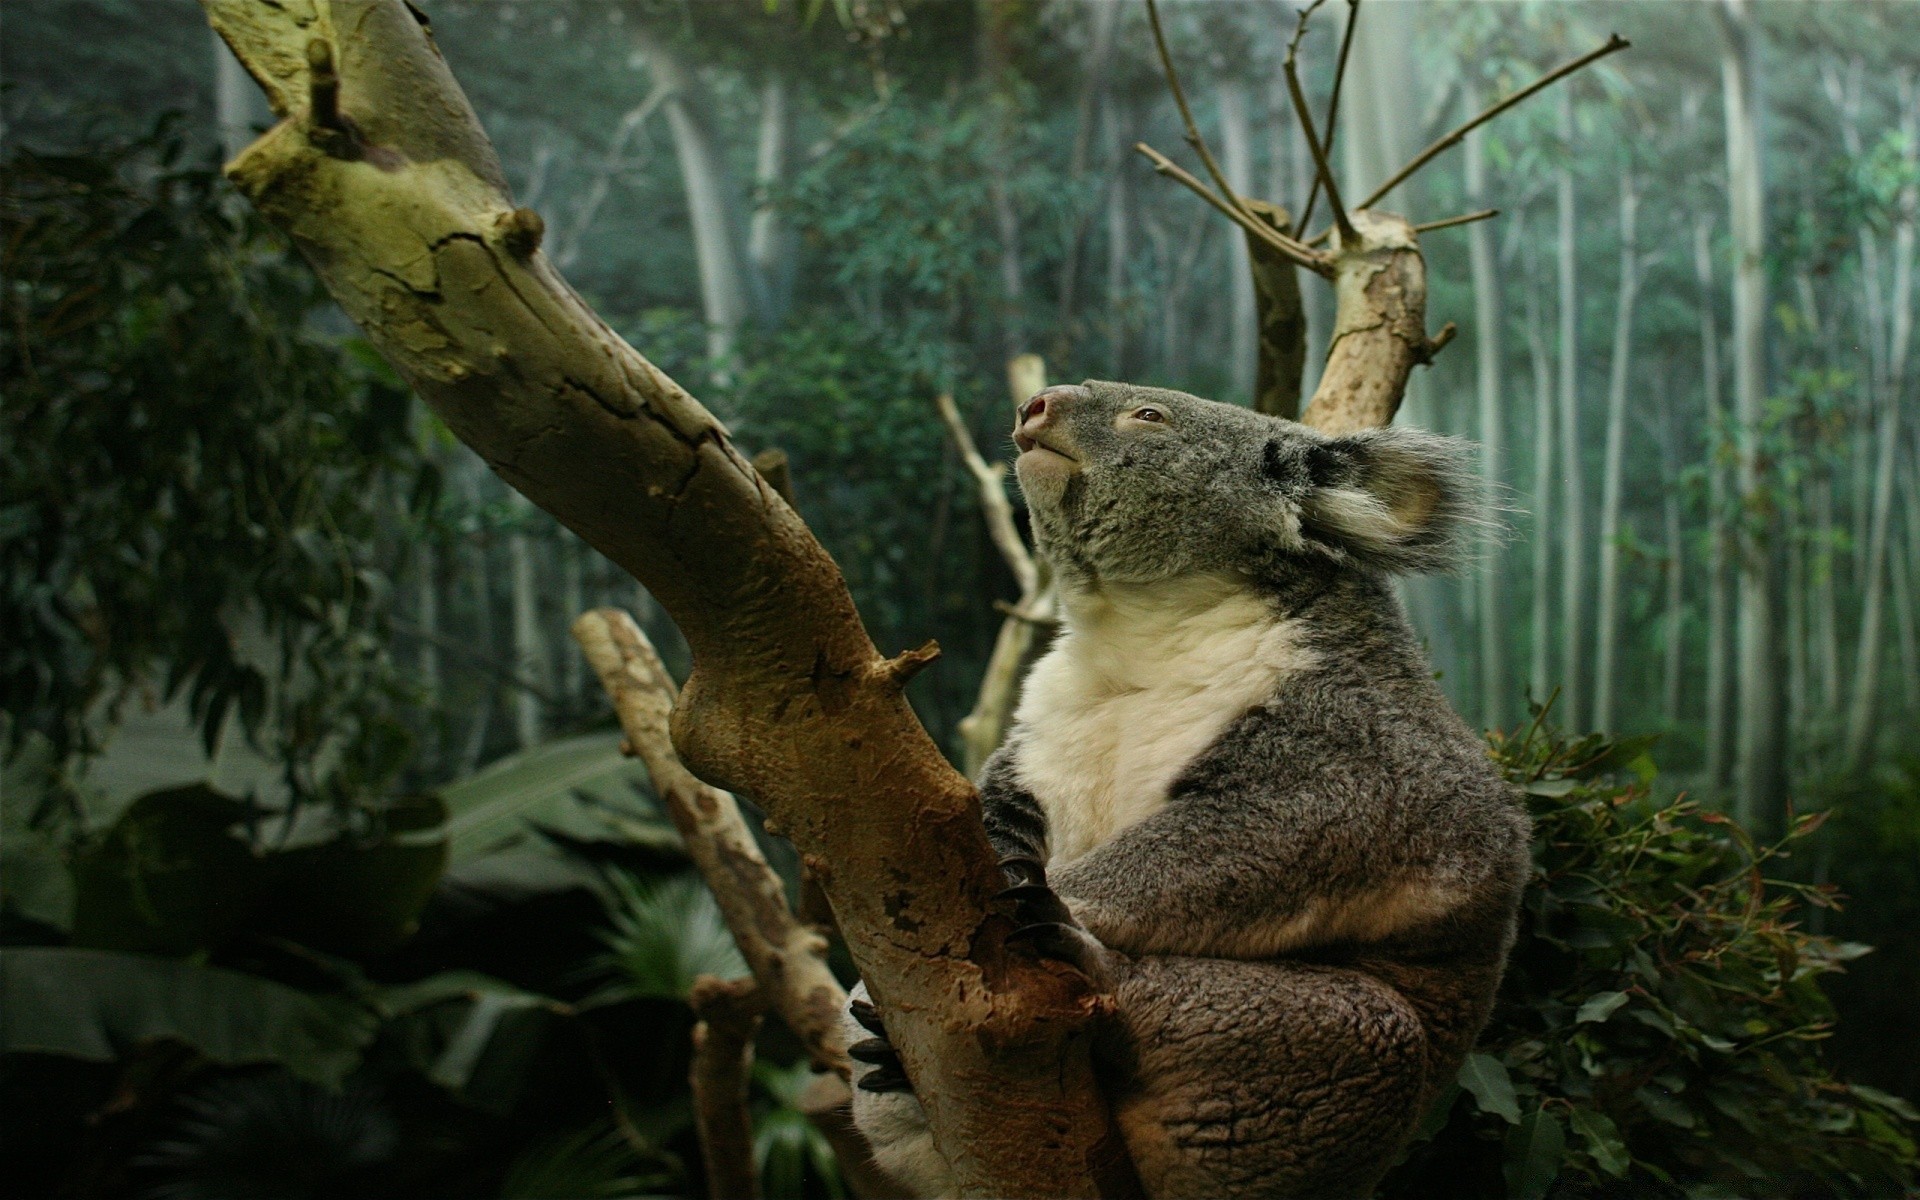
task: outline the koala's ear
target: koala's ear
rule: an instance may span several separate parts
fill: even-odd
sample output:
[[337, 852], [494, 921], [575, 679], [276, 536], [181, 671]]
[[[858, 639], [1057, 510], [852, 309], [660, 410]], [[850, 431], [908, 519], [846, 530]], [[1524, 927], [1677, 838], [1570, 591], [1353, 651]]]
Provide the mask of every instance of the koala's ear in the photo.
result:
[[1488, 526], [1482, 511], [1478, 483], [1471, 470], [1471, 445], [1463, 440], [1409, 429], [1387, 427], [1365, 431], [1314, 445], [1305, 454], [1311, 486], [1301, 500], [1301, 534], [1307, 542], [1377, 569], [1399, 573], [1441, 572], [1455, 566], [1465, 555], [1476, 535]]

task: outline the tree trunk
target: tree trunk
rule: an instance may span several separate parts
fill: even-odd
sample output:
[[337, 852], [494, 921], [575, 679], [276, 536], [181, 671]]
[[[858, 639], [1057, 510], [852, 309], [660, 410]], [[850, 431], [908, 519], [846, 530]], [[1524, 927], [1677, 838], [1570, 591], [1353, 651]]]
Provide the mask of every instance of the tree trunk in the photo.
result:
[[[1851, 773], [1864, 769], [1870, 755], [1879, 702], [1879, 684], [1884, 645], [1884, 618], [1894, 486], [1901, 432], [1900, 415], [1905, 399], [1906, 365], [1911, 337], [1915, 228], [1914, 211], [1920, 196], [1911, 182], [1903, 189], [1894, 231], [1893, 273], [1887, 306], [1887, 330], [1882, 371], [1878, 372], [1879, 410], [1871, 520], [1864, 578], [1860, 631], [1845, 738], [1844, 765]], [[1912, 74], [1903, 78], [1901, 126], [1909, 171], [1920, 161], [1920, 113], [1916, 113]], [[1869, 276], [1864, 283], [1869, 291], [1878, 287], [1878, 278]]]
[[1720, 797], [1730, 784], [1731, 676], [1729, 627], [1730, 599], [1729, 575], [1730, 553], [1737, 532], [1729, 524], [1727, 472], [1723, 457], [1725, 415], [1721, 393], [1718, 335], [1709, 218], [1697, 217], [1693, 225], [1694, 264], [1698, 289], [1703, 401], [1705, 410], [1709, 543], [1707, 574], [1705, 749], [1708, 794]]
[[532, 506], [517, 492], [510, 499], [517, 527], [508, 536], [512, 632], [515, 676], [534, 687], [516, 686], [513, 698], [516, 742], [522, 749], [539, 744], [544, 735], [545, 703], [533, 688], [551, 695], [551, 658], [548, 647], [547, 630], [540, 611], [536, 562], [537, 547], [528, 524], [534, 520]]
[[[1574, 177], [1571, 165], [1563, 165], [1557, 173], [1559, 324], [1559, 427], [1562, 488], [1559, 528], [1562, 548], [1562, 706], [1557, 715], [1563, 725], [1574, 730], [1584, 726], [1580, 702], [1584, 677], [1581, 669], [1586, 644], [1584, 615], [1587, 583], [1585, 573], [1587, 547], [1584, 477], [1578, 396], [1579, 346], [1579, 300], [1576, 275], [1577, 234]], [[1571, 147], [1574, 135], [1571, 91], [1560, 91], [1559, 127], [1563, 141]]]
[[730, 377], [729, 364], [751, 312], [753, 291], [747, 275], [742, 252], [736, 190], [720, 138], [711, 125], [712, 103], [668, 35], [643, 25], [635, 27], [635, 45], [646, 60], [656, 86], [667, 90], [665, 109], [682, 181], [695, 249], [705, 321], [708, 329], [707, 348], [719, 380]]
[[1086, 1024], [1104, 1003], [1085, 978], [1005, 943], [1013, 922], [991, 903], [1005, 881], [984, 832], [976, 793], [944, 760], [903, 697], [906, 681], [935, 657], [934, 647], [883, 659], [866, 634], [833, 561], [703, 407], [601, 323], [539, 253], [540, 219], [510, 204], [496, 156], [426, 32], [401, 0], [325, 4], [305, 24], [287, 9], [240, 0], [207, 0], [216, 25], [266, 90], [281, 122], [230, 165], [228, 174], [269, 220], [288, 230], [338, 301], [392, 365], [500, 475], [646, 584], [684, 633], [695, 663], [672, 719], [677, 749], [701, 777], [755, 798], [797, 847], [831, 901], [856, 964], [882, 1010], [940, 1147], [968, 1196], [1082, 1196], [1138, 1190], [1123, 1145], [1092, 1074]]
[[[1132, 232], [1135, 224], [1135, 184], [1131, 157], [1123, 150], [1118, 158], [1108, 188], [1105, 213], [1107, 241], [1105, 315], [1108, 375], [1116, 380], [1129, 377], [1127, 350], [1131, 340], [1129, 268], [1133, 250]], [[1129, 144], [1138, 125], [1136, 107], [1119, 102], [1106, 108], [1110, 142], [1117, 147]], [[1122, 112], [1128, 119], [1122, 122]]]
[[1526, 332], [1533, 383], [1533, 416], [1532, 539], [1529, 688], [1533, 702], [1544, 705], [1553, 692], [1551, 664], [1551, 597], [1553, 550], [1553, 453], [1555, 426], [1554, 368], [1546, 336], [1538, 273], [1529, 256]]
[[1666, 435], [1663, 441], [1663, 517], [1666, 558], [1662, 704], [1663, 727], [1671, 731], [1679, 725], [1683, 680], [1684, 646], [1684, 535], [1681, 502], [1683, 491], [1677, 448], [1678, 434], [1674, 428], [1670, 408], [1666, 417]]
[[[492, 600], [492, 570], [489, 536], [483, 528], [476, 528], [472, 543], [472, 563], [466, 574], [472, 582], [471, 601], [474, 607], [473, 631], [478, 645], [489, 647], [497, 645]], [[490, 678], [483, 684], [459, 759], [457, 775], [463, 777], [477, 769], [484, 757], [498, 690]], [[480, 463], [474, 461], [462, 464], [461, 476], [469, 510], [477, 518], [484, 508], [485, 471]]]
[[760, 302], [760, 319], [769, 326], [778, 323], [790, 307], [794, 280], [795, 239], [776, 202], [776, 191], [787, 182], [791, 166], [794, 119], [790, 80], [784, 71], [776, 67], [762, 85], [756, 160], [754, 209], [750, 225], [747, 254]]
[[[1230, 290], [1229, 343], [1230, 388], [1235, 399], [1255, 403], [1258, 349], [1254, 283], [1250, 267], [1251, 259], [1245, 238], [1229, 238], [1227, 247]], [[1219, 84], [1218, 96], [1221, 125], [1221, 165], [1229, 185], [1238, 196], [1247, 197], [1252, 189], [1252, 158], [1250, 125], [1245, 84], [1230, 77]]]
[[1758, 116], [1760, 74], [1754, 61], [1758, 31], [1748, 16], [1745, 0], [1723, 0], [1718, 12], [1723, 33], [1722, 70], [1728, 164], [1730, 227], [1734, 253], [1733, 291], [1733, 351], [1739, 499], [1743, 515], [1736, 560], [1738, 584], [1738, 731], [1736, 745], [1736, 815], [1761, 838], [1771, 837], [1781, 828], [1787, 789], [1785, 735], [1774, 584], [1775, 526], [1767, 491], [1770, 480], [1759, 442], [1766, 397], [1765, 325], [1766, 313], [1764, 190]]
[[[1492, 233], [1485, 221], [1467, 226], [1472, 287], [1474, 295], [1477, 398], [1485, 502], [1490, 512], [1496, 510], [1506, 471], [1502, 382], [1503, 357], [1501, 303]], [[1487, 728], [1504, 728], [1509, 720], [1509, 697], [1514, 685], [1508, 661], [1510, 632], [1503, 555], [1487, 554], [1478, 567], [1478, 618], [1480, 673], [1480, 723]], [[1464, 148], [1468, 208], [1485, 208], [1489, 190], [1482, 133], [1469, 135]], [[1470, 83], [1462, 89], [1468, 116], [1483, 108], [1478, 88]]]
[[1621, 259], [1609, 385], [1599, 552], [1598, 607], [1596, 616], [1595, 697], [1591, 725], [1602, 732], [1616, 732], [1615, 703], [1619, 617], [1621, 516], [1623, 496], [1625, 435], [1632, 346], [1632, 326], [1637, 295], [1639, 267], [1636, 228], [1638, 197], [1632, 174], [1623, 174], [1620, 187], [1620, 225]]

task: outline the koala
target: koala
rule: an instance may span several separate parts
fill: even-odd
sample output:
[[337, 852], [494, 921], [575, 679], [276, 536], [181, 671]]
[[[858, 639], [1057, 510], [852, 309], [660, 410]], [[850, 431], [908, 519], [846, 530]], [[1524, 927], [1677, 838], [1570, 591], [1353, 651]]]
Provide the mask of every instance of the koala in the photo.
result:
[[[1086, 971], [1114, 997], [1114, 1014], [1096, 1034], [1095, 1064], [1147, 1193], [1159, 1200], [1228, 1197], [1364, 1198], [1393, 1162], [1431, 1099], [1451, 1080], [1488, 1015], [1512, 938], [1529, 859], [1530, 828], [1519, 798], [1442, 695], [1390, 587], [1394, 574], [1447, 569], [1482, 523], [1462, 442], [1393, 427], [1332, 438], [1298, 424], [1172, 391], [1092, 381], [1044, 390], [1017, 410], [1017, 472], [1040, 550], [1056, 571], [1063, 630], [1029, 673], [1009, 736], [979, 779], [987, 834], [1002, 859], [1021, 939]], [[857, 989], [847, 1017], [856, 1064], [854, 1117], [883, 1168], [924, 1196], [957, 1190], [872, 1003]]]

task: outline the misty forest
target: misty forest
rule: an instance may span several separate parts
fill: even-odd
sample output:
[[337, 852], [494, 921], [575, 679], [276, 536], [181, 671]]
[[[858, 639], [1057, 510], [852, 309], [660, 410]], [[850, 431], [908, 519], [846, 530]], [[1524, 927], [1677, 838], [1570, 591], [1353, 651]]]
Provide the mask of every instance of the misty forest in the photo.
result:
[[[1059, 602], [1010, 472], [1015, 407], [1046, 385], [1108, 378], [1177, 389], [1329, 428], [1403, 424], [1470, 438], [1492, 518], [1466, 568], [1399, 585], [1438, 682], [1532, 811], [1533, 871], [1494, 1017], [1380, 1188], [1389, 1197], [1913, 1196], [1920, 1070], [1920, 374], [1914, 331], [1920, 184], [1920, 4], [1798, 0], [606, 0], [13, 0], [1, 15], [0, 636], [0, 1188], [23, 1198], [897, 1196], [851, 1128], [841, 1008], [857, 975], [913, 1000], [894, 1036], [969, 1194], [1130, 1195], [1098, 1165], [1111, 1128], [1079, 1034], [1099, 1002], [1087, 982], [988, 939], [994, 879], [971, 779], [1005, 734], [1024, 670], [1060, 627]], [[1372, 330], [1343, 250], [1366, 241], [1397, 288]]]

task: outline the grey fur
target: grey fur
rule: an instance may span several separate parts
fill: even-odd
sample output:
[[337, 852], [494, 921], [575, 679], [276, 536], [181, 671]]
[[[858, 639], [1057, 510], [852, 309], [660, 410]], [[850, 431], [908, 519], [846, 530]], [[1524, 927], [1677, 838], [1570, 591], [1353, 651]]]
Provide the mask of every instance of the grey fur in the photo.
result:
[[[1479, 740], [1448, 707], [1392, 594], [1387, 571], [1445, 569], [1478, 521], [1462, 443], [1395, 428], [1333, 439], [1291, 422], [1173, 392], [1094, 381], [1053, 390], [1043, 443], [1075, 461], [1023, 454], [1020, 472], [1038, 541], [1071, 596], [1221, 574], [1238, 580], [1299, 634], [1304, 665], [1240, 715], [1175, 774], [1158, 809], [1069, 861], [1049, 861], [1048, 882], [1102, 947], [1119, 1014], [1099, 1046], [1110, 1095], [1149, 1194], [1158, 1197], [1356, 1197], [1368, 1195], [1433, 1095], [1451, 1079], [1487, 1016], [1501, 972], [1528, 863], [1528, 821]], [[1050, 859], [1047, 809], [1028, 789], [1030, 724], [1017, 725], [980, 779], [988, 835], [1003, 857]], [[950, 1188], [910, 1094], [857, 1094], [856, 1117], [888, 1164], [936, 1193]], [[1160, 422], [1129, 419], [1144, 405], [1160, 410]]]

